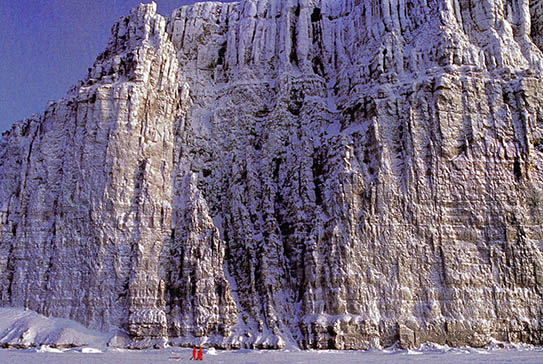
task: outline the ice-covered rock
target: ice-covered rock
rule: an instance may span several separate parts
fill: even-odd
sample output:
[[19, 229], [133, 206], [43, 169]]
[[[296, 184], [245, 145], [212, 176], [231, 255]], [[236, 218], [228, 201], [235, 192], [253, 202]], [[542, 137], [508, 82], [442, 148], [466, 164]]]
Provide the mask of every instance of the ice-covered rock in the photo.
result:
[[112, 341], [114, 346], [147, 346], [207, 344], [219, 347], [282, 347], [295, 341], [300, 347], [351, 349], [388, 346], [415, 347], [427, 341], [454, 346], [482, 346], [494, 340], [542, 344], [543, 223], [543, 8], [539, 0], [247, 0], [228, 4], [209, 2], [181, 7], [166, 18], [156, 13], [156, 4], [140, 5], [113, 27], [111, 41], [83, 81], [58, 102], [50, 104], [44, 114], [16, 123], [0, 142], [0, 303], [5, 306], [24, 306], [44, 314], [74, 319], [94, 329], [125, 329]]

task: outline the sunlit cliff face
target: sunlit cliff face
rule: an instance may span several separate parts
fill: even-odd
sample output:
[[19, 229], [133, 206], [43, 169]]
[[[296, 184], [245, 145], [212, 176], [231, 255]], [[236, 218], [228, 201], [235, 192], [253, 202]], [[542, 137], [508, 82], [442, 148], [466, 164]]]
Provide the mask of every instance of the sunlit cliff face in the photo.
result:
[[541, 5], [533, 1], [372, 1], [259, 1], [232, 4], [202, 3], [178, 9], [168, 19], [155, 13], [155, 4], [141, 5], [113, 27], [109, 47], [100, 55], [84, 81], [61, 100], [50, 105], [41, 117], [17, 123], [0, 143], [0, 304], [7, 306], [24, 306], [48, 315], [71, 318], [100, 330], [120, 329], [115, 342], [128, 347], [144, 347], [166, 342], [183, 345], [206, 344], [222, 347], [282, 348], [289, 342], [304, 348], [361, 349], [394, 345], [412, 347], [428, 341], [455, 346], [482, 346], [494, 339], [543, 344], [540, 317], [543, 279], [542, 233], [543, 151], [543, 55], [541, 51]]

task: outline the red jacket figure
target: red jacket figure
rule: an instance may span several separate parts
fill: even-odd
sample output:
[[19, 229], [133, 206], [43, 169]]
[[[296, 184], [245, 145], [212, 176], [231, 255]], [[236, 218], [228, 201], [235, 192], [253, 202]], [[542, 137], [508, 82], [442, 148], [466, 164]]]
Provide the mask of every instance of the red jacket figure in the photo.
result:
[[201, 347], [200, 346], [198, 353], [197, 360], [203, 360], [203, 352]]
[[197, 347], [193, 346], [192, 357], [190, 360], [195, 360], [197, 359], [196, 354], [196, 348]]

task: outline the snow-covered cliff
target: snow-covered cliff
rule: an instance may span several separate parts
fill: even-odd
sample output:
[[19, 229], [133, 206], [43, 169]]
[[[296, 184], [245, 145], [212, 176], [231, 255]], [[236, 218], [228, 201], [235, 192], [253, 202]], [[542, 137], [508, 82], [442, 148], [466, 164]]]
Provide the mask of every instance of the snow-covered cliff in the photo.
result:
[[247, 0], [229, 4], [211, 2], [182, 7], [166, 18], [157, 14], [155, 4], [140, 5], [113, 27], [109, 47], [97, 59], [86, 80], [70, 90], [66, 98], [50, 105], [42, 116], [16, 123], [0, 142], [0, 305], [26, 307], [47, 315], [74, 319], [96, 330], [122, 329], [111, 343], [123, 346], [205, 343], [222, 347], [282, 347], [291, 341], [305, 348], [355, 349], [399, 344], [406, 348], [427, 341], [457, 345], [484, 345], [492, 339], [543, 344], [543, 76], [543, 7], [538, 0]]

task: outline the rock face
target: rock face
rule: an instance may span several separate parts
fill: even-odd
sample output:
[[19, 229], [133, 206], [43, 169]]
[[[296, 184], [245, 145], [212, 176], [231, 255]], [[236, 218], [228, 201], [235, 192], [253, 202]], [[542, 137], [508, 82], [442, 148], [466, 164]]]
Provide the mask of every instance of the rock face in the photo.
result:
[[441, 344], [483, 346], [492, 339], [543, 345], [543, 4], [537, 0], [247, 0], [240, 3], [201, 3], [178, 9], [167, 18], [157, 14], [155, 4], [140, 5], [113, 27], [110, 44], [90, 70], [87, 79], [73, 88], [63, 100], [50, 104], [43, 115], [19, 122], [4, 134], [0, 146], [0, 305], [28, 307], [43, 314], [73, 319], [99, 330], [122, 329], [112, 342], [128, 346], [205, 343], [221, 347], [283, 348], [289, 341], [303, 348], [360, 349], [398, 344], [408, 348], [430, 340]]

